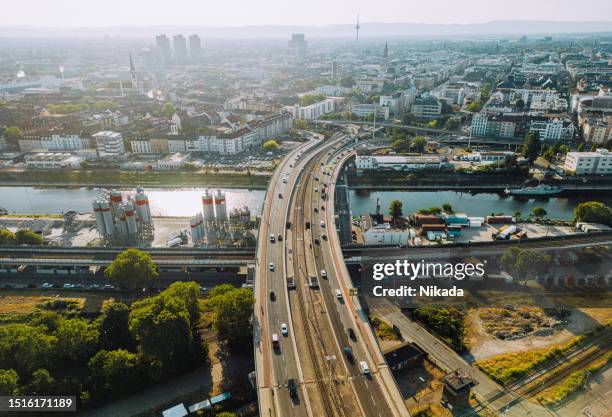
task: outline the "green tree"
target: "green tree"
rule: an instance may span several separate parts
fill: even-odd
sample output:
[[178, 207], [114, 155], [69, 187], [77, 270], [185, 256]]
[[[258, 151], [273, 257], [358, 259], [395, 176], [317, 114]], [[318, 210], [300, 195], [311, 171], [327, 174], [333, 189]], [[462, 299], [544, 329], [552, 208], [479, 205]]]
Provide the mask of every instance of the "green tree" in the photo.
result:
[[0, 326], [0, 364], [5, 367], [14, 369], [23, 377], [28, 377], [35, 369], [42, 368], [46, 368], [50, 365], [54, 347], [57, 337], [45, 334], [43, 326], [35, 327], [19, 323], [14, 323]]
[[470, 112], [474, 112], [472, 113], [478, 112], [482, 109], [482, 105], [476, 101], [472, 101], [467, 106], [467, 110]]
[[253, 310], [254, 299], [252, 290], [244, 288], [237, 289], [235, 288], [216, 295], [212, 303], [214, 306], [214, 313], [213, 325], [217, 332], [220, 339], [225, 342], [230, 349], [234, 351], [247, 352], [252, 344], [252, 325], [251, 318]]
[[403, 213], [402, 211], [403, 207], [403, 203], [399, 200], [392, 200], [389, 206], [389, 213], [392, 217], [394, 222], [398, 218], [402, 217]]
[[454, 213], [452, 206], [448, 203], [444, 203], [442, 206], [442, 210], [446, 213], [450, 214]]
[[530, 163], [536, 160], [539, 155], [541, 147], [541, 143], [539, 139], [538, 131], [533, 131], [526, 134], [525, 141], [523, 145], [522, 153], [524, 157], [528, 159]]
[[170, 118], [176, 113], [176, 109], [172, 103], [168, 102], [166, 102], [162, 107], [161, 111], [163, 116], [164, 116], [169, 119]]
[[414, 150], [419, 153], [423, 153], [425, 150], [427, 143], [427, 139], [423, 136], [418, 136], [413, 139], [413, 140], [411, 145]]
[[237, 417], [236, 413], [230, 412], [225, 411], [217, 414], [215, 415], [218, 417]]
[[129, 308], [126, 304], [118, 302], [113, 302], [104, 309], [98, 321], [98, 326], [100, 337], [99, 345], [102, 349], [111, 350], [122, 348], [129, 349], [133, 348], [135, 342], [129, 330]]
[[279, 150], [280, 146], [276, 140], [268, 140], [262, 145], [262, 149], [267, 152], [275, 152]]
[[122, 349], [108, 351], [104, 350], [99, 351], [89, 360], [88, 367], [90, 371], [92, 387], [94, 392], [113, 393], [123, 393], [133, 391], [138, 384], [139, 377], [137, 356], [129, 351]]
[[579, 203], [574, 210], [574, 214], [576, 221], [581, 222], [601, 223], [612, 227], [612, 208], [600, 202], [592, 201]]
[[20, 128], [18, 127], [10, 127], [6, 129], [5, 129], [3, 134], [5, 138], [11, 145], [16, 146], [18, 145], [18, 141], [23, 138], [23, 134]]
[[540, 220], [547, 216], [548, 213], [547, 212], [544, 208], [540, 207], [535, 207], [532, 211], [533, 216], [536, 217], [537, 220]]
[[355, 80], [350, 75], [346, 75], [342, 77], [341, 78], [339, 82], [340, 86], [348, 88], [351, 88], [355, 86], [356, 84]]
[[0, 245], [14, 245], [16, 242], [16, 237], [14, 233], [7, 229], [0, 229]]
[[590, 149], [591, 152], [595, 152], [598, 148], [599, 147], [597, 143], [593, 143], [590, 148]]
[[585, 144], [583, 143], [582, 143], [578, 146], [577, 151], [579, 152], [583, 152], [585, 148]]
[[196, 282], [175, 282], [160, 294], [166, 297], [177, 297], [183, 301], [189, 313], [191, 323], [193, 324], [198, 323], [200, 316], [200, 304], [199, 300], [200, 288]]
[[302, 119], [298, 119], [293, 122], [293, 128], [299, 130], [304, 130], [308, 129], [308, 123], [306, 120]]
[[518, 255], [516, 261], [516, 270], [521, 276], [526, 278], [532, 276], [539, 275], [546, 272], [551, 262], [551, 256], [536, 250], [528, 249], [526, 250], [521, 250]]
[[153, 262], [150, 254], [134, 248], [130, 248], [118, 254], [111, 264], [105, 269], [105, 275], [112, 284], [125, 288], [134, 289], [144, 287], [148, 285], [158, 277], [158, 271], [157, 267]]
[[9, 396], [19, 395], [19, 376], [15, 370], [11, 369], [0, 369], [0, 395]]
[[324, 94], [308, 94], [310, 95], [305, 95], [301, 97], [300, 101], [300, 105], [304, 107], [312, 104], [326, 99], [326, 95]]
[[432, 120], [428, 122], [427, 127], [430, 128], [434, 129], [438, 127], [438, 121], [436, 120]]
[[27, 389], [29, 395], [51, 395], [55, 393], [56, 386], [56, 382], [48, 370], [43, 368], [33, 371], [30, 383]]
[[516, 272], [516, 263], [518, 256], [521, 252], [521, 249], [517, 247], [511, 247], [504, 252], [501, 258], [501, 264], [503, 268], [509, 272], [514, 273]]
[[448, 119], [447, 119], [444, 125], [444, 129], [447, 130], [454, 130], [458, 127], [459, 123], [457, 120], [450, 118]]
[[72, 319], [66, 319], [61, 321], [56, 332], [57, 342], [55, 348], [57, 353], [57, 357], [62, 358], [69, 362], [78, 363], [84, 361], [94, 353], [98, 344], [99, 336], [97, 328], [89, 323], [85, 319], [76, 318]]
[[411, 146], [410, 138], [409, 138], [405, 136], [401, 136], [397, 135], [399, 136], [394, 136], [392, 139], [391, 148], [397, 152], [406, 152], [410, 150]]
[[177, 297], [163, 296], [157, 296], [133, 303], [129, 318], [129, 327], [132, 334], [140, 344], [142, 353], [147, 360], [158, 360], [164, 369], [174, 365], [178, 368], [186, 363], [189, 356], [192, 336], [189, 314], [184, 302]]
[[36, 233], [29, 229], [19, 229], [15, 234], [15, 243], [18, 245], [43, 245], [43, 240], [42, 236]]

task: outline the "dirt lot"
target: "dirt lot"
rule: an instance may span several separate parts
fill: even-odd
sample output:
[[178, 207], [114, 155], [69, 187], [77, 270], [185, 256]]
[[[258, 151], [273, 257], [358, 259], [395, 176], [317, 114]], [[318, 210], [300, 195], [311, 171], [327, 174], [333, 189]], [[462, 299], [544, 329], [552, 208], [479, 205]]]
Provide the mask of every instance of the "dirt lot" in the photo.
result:
[[[563, 343], [587, 331], [612, 320], [612, 309], [608, 308], [570, 309], [569, 322], [563, 327], [554, 331], [551, 336], [530, 336], [513, 340], [502, 340], [489, 333], [487, 326], [499, 326], [499, 323], [494, 325], [487, 322], [487, 313], [489, 309], [470, 309], [466, 318], [466, 333], [464, 342], [474, 360], [480, 360], [500, 354], [548, 347], [550, 345]], [[482, 318], [484, 310], [485, 319]], [[509, 323], [510, 327], [514, 323]]]
[[49, 301], [56, 300], [62, 300], [76, 302], [81, 310], [85, 303], [85, 298], [67, 297], [37, 296], [25, 295], [0, 295], [0, 314], [28, 314], [36, 310], [37, 306]]

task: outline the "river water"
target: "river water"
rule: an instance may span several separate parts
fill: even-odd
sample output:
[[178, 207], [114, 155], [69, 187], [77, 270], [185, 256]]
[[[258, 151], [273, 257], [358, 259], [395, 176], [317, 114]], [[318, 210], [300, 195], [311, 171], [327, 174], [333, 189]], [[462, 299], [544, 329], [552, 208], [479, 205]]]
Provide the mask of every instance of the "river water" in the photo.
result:
[[[81, 213], [92, 212], [92, 202], [103, 190], [99, 188], [45, 188], [23, 187], [0, 187], [0, 207], [6, 208], [10, 213], [39, 214], [51, 214], [74, 210]], [[191, 216], [202, 209], [201, 196], [205, 189], [144, 189], [149, 199], [151, 210], [153, 216], [177, 216], [184, 217]], [[226, 194], [226, 202], [228, 210], [247, 206], [254, 215], [260, 213], [265, 193], [263, 190], [231, 189], [220, 189]], [[124, 195], [135, 193], [135, 189], [120, 189]]]
[[382, 214], [387, 215], [390, 202], [394, 200], [400, 200], [403, 204], [403, 213], [408, 214], [423, 208], [440, 207], [445, 203], [449, 203], [455, 212], [462, 212], [475, 217], [481, 217], [496, 213], [503, 213], [507, 215], [513, 215], [517, 212], [521, 212], [522, 217], [527, 217], [535, 207], [543, 207], [548, 213], [548, 217], [561, 220], [573, 220], [573, 210], [576, 205], [584, 201], [597, 200], [612, 206], [612, 198], [592, 197], [569, 198], [519, 199], [493, 193], [482, 193], [474, 194], [451, 191], [388, 191], [372, 192], [364, 194], [353, 190], [350, 194], [352, 215], [359, 215], [375, 212], [377, 198], [380, 198]]
[[[352, 190], [350, 194], [351, 207], [353, 215], [360, 215], [375, 211], [376, 199], [380, 197], [382, 214], [387, 214], [390, 201], [397, 199], [402, 201], [404, 215], [422, 208], [441, 207], [443, 203], [450, 203], [456, 212], [464, 212], [471, 216], [484, 216], [494, 213], [503, 213], [511, 215], [518, 211], [525, 217], [536, 207], [543, 207], [548, 213], [548, 218], [563, 219], [573, 219], [573, 207], [582, 201], [597, 200], [612, 206], [612, 197], [553, 198], [521, 200], [493, 193], [470, 194], [451, 191], [378, 191], [365, 194]], [[51, 214], [74, 210], [80, 212], [92, 212], [91, 203], [102, 190], [98, 188], [52, 188], [12, 187], [0, 187], [0, 207], [6, 208], [10, 213], [14, 212], [28, 214]], [[202, 189], [145, 189], [154, 216], [191, 216], [202, 209], [201, 202]], [[264, 190], [223, 189], [226, 195], [228, 210], [247, 206], [253, 214], [260, 214], [265, 194]], [[134, 192], [134, 189], [124, 189], [124, 193]]]

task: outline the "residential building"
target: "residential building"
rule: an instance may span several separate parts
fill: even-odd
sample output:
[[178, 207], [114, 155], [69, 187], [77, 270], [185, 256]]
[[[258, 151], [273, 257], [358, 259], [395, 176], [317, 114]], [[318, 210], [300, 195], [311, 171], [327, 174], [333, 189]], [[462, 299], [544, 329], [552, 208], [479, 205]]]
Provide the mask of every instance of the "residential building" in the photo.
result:
[[103, 159], [125, 159], [127, 156], [125, 150], [124, 142], [122, 134], [120, 133], [108, 131], [102, 131], [92, 135], [95, 139], [98, 158]]
[[190, 155], [186, 155], [179, 153], [174, 153], [176, 154], [169, 155], [162, 159], [157, 161], [157, 166], [156, 164], [157, 169], [162, 170], [174, 170], [179, 169], [184, 166], [189, 159]]
[[530, 120], [529, 131], [537, 131], [539, 134], [540, 141], [547, 141], [552, 142], [561, 140], [562, 141], [567, 141], [572, 139], [575, 131], [574, 125], [570, 120], [552, 119], [547, 118], [535, 119]]
[[359, 117], [372, 117], [376, 114], [377, 119], [388, 120], [390, 113], [390, 108], [376, 104], [353, 104], [348, 107], [349, 112]]
[[583, 135], [586, 142], [591, 143], [603, 144], [612, 140], [612, 115], [599, 118], [586, 118], [583, 127]]
[[380, 95], [379, 100], [379, 106], [381, 106], [389, 108], [390, 114], [397, 115], [403, 110], [403, 101], [402, 94], [403, 93], [399, 92], [389, 96]]
[[568, 172], [577, 175], [612, 175], [612, 152], [605, 149], [598, 149], [593, 152], [569, 152], [566, 156], [564, 167]]
[[66, 135], [55, 134], [48, 136], [43, 136], [41, 139], [41, 148], [51, 151], [69, 151], [89, 148], [91, 145], [89, 138], [81, 138], [78, 134]]
[[191, 59], [192, 60], [197, 60], [201, 58], [202, 54], [201, 40], [199, 36], [196, 34], [194, 34], [189, 36], [189, 51]]
[[434, 119], [440, 116], [442, 110], [442, 106], [441, 102], [436, 99], [432, 97], [428, 97], [424, 98], [417, 98], [411, 106], [411, 112], [416, 118], [421, 119], [427, 120]]
[[514, 137], [517, 131], [517, 123], [520, 123], [522, 117], [512, 116], [506, 116], [490, 114], [486, 112], [480, 112], [472, 116], [471, 132], [473, 136], [492, 136], [506, 138], [510, 138]]
[[162, 34], [156, 36], [156, 45], [158, 54], [163, 61], [168, 62], [171, 60], [170, 40], [166, 35]]
[[322, 116], [322, 115], [334, 112], [338, 110], [340, 104], [344, 99], [340, 97], [330, 97], [315, 103], [303, 107], [298, 104], [285, 107], [284, 109], [292, 114], [294, 119], [316, 120]]
[[174, 57], [176, 62], [180, 63], [184, 63], [187, 59], [187, 46], [185, 37], [180, 34], [173, 37], [173, 41]]
[[296, 53], [298, 56], [302, 57], [306, 54], [307, 50], [307, 41], [305, 41], [305, 34], [292, 34], [291, 40], [288, 43], [289, 48]]
[[339, 79], [339, 65], [337, 61], [333, 61], [331, 67], [331, 78], [332, 80], [336, 80]]

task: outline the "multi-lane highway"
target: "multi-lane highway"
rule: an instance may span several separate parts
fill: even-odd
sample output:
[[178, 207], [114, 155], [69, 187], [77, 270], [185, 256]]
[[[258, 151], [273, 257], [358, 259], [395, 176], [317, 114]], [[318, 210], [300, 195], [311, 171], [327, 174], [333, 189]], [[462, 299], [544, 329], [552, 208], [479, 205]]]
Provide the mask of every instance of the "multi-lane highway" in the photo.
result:
[[[332, 201], [320, 197], [324, 188], [329, 193], [333, 187], [337, 173], [331, 175], [338, 156], [351, 141], [347, 137], [337, 134], [323, 143], [320, 139], [314, 139], [289, 154], [276, 170], [267, 193], [258, 240], [256, 286], [256, 299], [254, 323], [255, 349], [260, 416], [346, 416], [350, 415], [375, 416], [408, 416], [407, 411], [382, 356], [366, 319], [349, 294], [341, 250], [336, 235]], [[290, 394], [289, 380], [296, 381], [296, 395]], [[366, 363], [370, 371], [364, 374], [361, 362]], [[285, 337], [281, 328], [284, 323], [289, 328]], [[350, 338], [349, 328], [355, 333]]]

